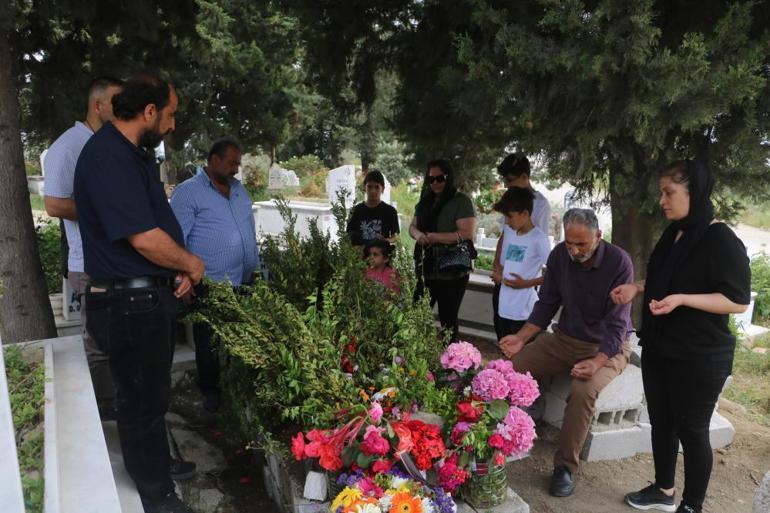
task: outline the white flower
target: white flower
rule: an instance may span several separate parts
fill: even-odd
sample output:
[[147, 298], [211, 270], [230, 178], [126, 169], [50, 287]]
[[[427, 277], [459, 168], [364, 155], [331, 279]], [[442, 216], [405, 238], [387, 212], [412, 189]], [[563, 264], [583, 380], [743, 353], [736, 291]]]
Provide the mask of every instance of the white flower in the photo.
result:
[[391, 483], [391, 488], [398, 490], [400, 487], [410, 482], [410, 479], [400, 477], [396, 476], [393, 476]]
[[428, 498], [423, 498], [421, 502], [422, 502], [422, 509], [423, 513], [434, 513], [435, 511], [433, 503], [433, 501]]
[[392, 501], [392, 495], [388, 494], [384, 494], [378, 501], [380, 507], [383, 511], [387, 511], [390, 509]]
[[375, 504], [371, 504], [367, 503], [368, 504], [359, 505], [357, 508], [357, 512], [360, 513], [382, 513], [382, 511], [379, 506]]

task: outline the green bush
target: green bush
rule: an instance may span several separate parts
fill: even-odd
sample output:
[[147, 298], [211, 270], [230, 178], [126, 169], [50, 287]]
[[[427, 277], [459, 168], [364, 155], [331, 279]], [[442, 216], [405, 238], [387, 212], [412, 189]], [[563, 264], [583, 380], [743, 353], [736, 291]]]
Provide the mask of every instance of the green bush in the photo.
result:
[[297, 157], [293, 157], [281, 163], [280, 166], [285, 169], [294, 171], [300, 179], [303, 177], [312, 175], [322, 170], [327, 169], [322, 162], [317, 156], [311, 154]]
[[58, 221], [47, 220], [36, 226], [36, 238], [40, 255], [43, 271], [45, 276], [49, 294], [58, 293], [62, 292], [62, 280], [60, 254], [61, 254], [61, 233]]
[[751, 261], [751, 280], [752, 290], [758, 293], [755, 301], [754, 316], [754, 320], [758, 322], [767, 322], [770, 318], [770, 256], [763, 253], [753, 257]]

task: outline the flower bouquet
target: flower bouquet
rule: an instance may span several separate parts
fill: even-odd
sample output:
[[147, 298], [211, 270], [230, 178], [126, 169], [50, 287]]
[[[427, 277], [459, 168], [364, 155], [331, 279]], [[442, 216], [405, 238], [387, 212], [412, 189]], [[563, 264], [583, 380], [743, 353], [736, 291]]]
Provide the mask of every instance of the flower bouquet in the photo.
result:
[[436, 425], [410, 418], [409, 412], [393, 416], [392, 409], [386, 414], [378, 399], [387, 396], [391, 391], [385, 390], [374, 395], [368, 406], [360, 405], [350, 409], [347, 413], [348, 420], [334, 429], [313, 429], [306, 433], [298, 433], [292, 440], [292, 453], [298, 461], [309, 459], [316, 460], [323, 469], [331, 473], [336, 473], [342, 470], [369, 470], [376, 473], [386, 472], [392, 469], [396, 463], [401, 463], [407, 471], [415, 475], [430, 468], [446, 455], [446, 448], [440, 428]]
[[523, 374], [516, 372], [508, 360], [493, 360], [481, 369], [481, 355], [473, 345], [466, 342], [458, 342], [449, 345], [440, 360], [445, 373], [443, 380], [458, 391], [457, 414], [456, 422], [450, 426], [448, 442], [451, 455], [445, 459], [439, 470], [439, 484], [453, 494], [462, 484], [464, 497], [477, 507], [488, 507], [505, 501], [507, 488], [505, 481], [505, 458], [511, 456], [522, 456], [530, 450], [536, 437], [534, 421], [521, 407], [529, 407], [539, 395], [538, 385], [529, 373]]
[[413, 479], [396, 468], [383, 472], [367, 474], [360, 470], [339, 476], [338, 484], [345, 487], [332, 501], [330, 509], [331, 513], [456, 513], [457, 509], [452, 497], [439, 487], [430, 487], [424, 482]]

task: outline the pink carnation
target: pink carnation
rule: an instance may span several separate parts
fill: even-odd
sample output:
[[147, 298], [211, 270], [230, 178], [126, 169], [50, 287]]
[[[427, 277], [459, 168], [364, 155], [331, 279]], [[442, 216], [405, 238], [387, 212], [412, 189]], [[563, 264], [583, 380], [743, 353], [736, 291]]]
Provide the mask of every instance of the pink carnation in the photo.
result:
[[379, 456], [386, 455], [390, 449], [390, 445], [386, 439], [382, 437], [376, 427], [374, 430], [367, 429], [363, 442], [360, 444], [360, 448], [363, 453], [370, 456], [374, 455]]
[[444, 369], [451, 369], [459, 372], [463, 372], [471, 368], [477, 369], [481, 362], [481, 355], [479, 351], [473, 344], [466, 342], [456, 342], [449, 345], [441, 356], [440, 360], [441, 364]]
[[497, 370], [493, 369], [484, 369], [473, 378], [471, 385], [473, 393], [478, 395], [485, 401], [491, 401], [505, 398], [509, 395], [510, 391], [508, 383], [504, 374]]
[[537, 381], [533, 378], [529, 372], [522, 374], [514, 371], [507, 379], [510, 390], [510, 403], [515, 406], [527, 407], [531, 406], [540, 394]]
[[450, 440], [454, 445], [459, 446], [462, 444], [462, 440], [467, 432], [470, 430], [471, 424], [467, 422], [461, 422], [456, 423], [450, 435]]
[[444, 462], [438, 469], [439, 481], [440, 486], [450, 493], [454, 493], [465, 481], [469, 476], [468, 472], [464, 469], [458, 466], [458, 458], [456, 454], [454, 454], [447, 458]]
[[383, 410], [379, 402], [374, 401], [369, 409], [368, 414], [374, 423], [377, 424], [379, 423], [381, 419], [383, 414]]
[[[521, 456], [530, 450], [536, 437], [535, 424], [529, 415], [518, 407], [511, 407], [502, 422], [498, 423], [496, 431], [488, 440], [490, 446], [501, 449], [506, 456], [514, 455]], [[501, 441], [496, 435], [502, 438]]]

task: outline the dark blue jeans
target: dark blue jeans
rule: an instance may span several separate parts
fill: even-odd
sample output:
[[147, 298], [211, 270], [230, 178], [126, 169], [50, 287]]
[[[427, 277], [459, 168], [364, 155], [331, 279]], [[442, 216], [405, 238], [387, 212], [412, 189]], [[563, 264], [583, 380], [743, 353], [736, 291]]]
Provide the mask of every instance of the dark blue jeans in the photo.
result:
[[152, 502], [175, 490], [169, 471], [170, 459], [165, 420], [169, 402], [170, 376], [178, 319], [182, 307], [169, 287], [112, 290], [96, 292], [87, 291], [86, 296], [88, 330], [105, 347], [116, 388], [117, 425], [126, 469], [134, 481], [144, 502]]
[[701, 509], [704, 501], [711, 473], [713, 458], [709, 435], [709, 427], [718, 397], [732, 369], [732, 361], [687, 360], [679, 361], [660, 357], [645, 348], [642, 352], [642, 371], [644, 388], [652, 430], [651, 436], [657, 486], [664, 489], [673, 488], [678, 451], [680, 441], [683, 449], [685, 482], [682, 497], [684, 504]]

